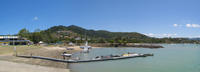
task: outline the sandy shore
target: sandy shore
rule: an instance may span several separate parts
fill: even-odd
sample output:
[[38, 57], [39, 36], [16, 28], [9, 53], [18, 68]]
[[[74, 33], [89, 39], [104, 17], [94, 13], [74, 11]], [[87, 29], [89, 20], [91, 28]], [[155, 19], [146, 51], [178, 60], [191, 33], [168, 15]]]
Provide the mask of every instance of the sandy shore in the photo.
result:
[[59, 68], [47, 67], [37, 65], [33, 65], [21, 63], [17, 63], [4, 61], [0, 61], [0, 72], [70, 72], [69, 69], [63, 69]]
[[[23, 68], [24, 63], [26, 67], [26, 65], [30, 65], [31, 66], [27, 66], [31, 68], [29, 69], [22, 69], [24, 68], [17, 70], [13, 70], [9, 71], [11, 70], [5, 71], [8, 69], [13, 67], [18, 68], [18, 66], [17, 65], [9, 66], [11, 65], [3, 66], [2, 64], [7, 62], [4, 62], [0, 63], [0, 70], [1, 68], [0, 72], [14, 72], [18, 71], [19, 72], [23, 72], [22, 70], [24, 70], [24, 72], [28, 72], [26, 71], [35, 72], [39, 72], [36, 70], [40, 70], [40, 68], [41, 67], [53, 68], [52, 67], [55, 69], [58, 68], [58, 70], [61, 69], [68, 70], [68, 71], [64, 71], [66, 72], [70, 72], [69, 71], [68, 67], [68, 63], [65, 63], [52, 61], [37, 59], [20, 58], [18, 57], [13, 56], [13, 54], [16, 54], [13, 51], [13, 47], [7, 46], [5, 47], [0, 47], [0, 61], [7, 61], [11, 63], [15, 63], [19, 65], [21, 64]], [[59, 59], [63, 59], [64, 58], [60, 55], [64, 52], [72, 53], [77, 52], [81, 50], [78, 46], [72, 47], [69, 48], [74, 48], [74, 50], [66, 50], [66, 47], [52, 46], [45, 46], [38, 48], [38, 46], [33, 47], [35, 48], [30, 48], [26, 46], [17, 46], [18, 55], [31, 55], [31, 54], [35, 56], [41, 56], [55, 58]], [[63, 71], [50, 71], [43, 69], [41, 69], [41, 72], [63, 72]], [[34, 66], [33, 66], [33, 70], [31, 65], [36, 65], [37, 66], [39, 67], [39, 69], [34, 70], [36, 69], [34, 68], [38, 68]], [[43, 71], [44, 70], [46, 71]]]
[[[70, 71], [67, 69], [68, 67], [68, 63], [64, 63], [60, 62], [51, 61], [39, 59], [35, 59], [21, 58], [13, 56], [15, 54], [13, 50], [13, 46], [4, 46], [0, 47], [0, 72], [14, 72], [18, 71], [19, 72], [23, 72], [23, 70], [25, 71], [24, 72], [28, 71], [31, 72], [41, 72], [36, 70], [41, 70], [43, 72], [51, 72], [45, 69], [49, 69], [53, 67], [52, 72], [61, 72], [63, 71], [62, 70], [67, 70], [69, 71], [64, 71], [66, 72]], [[63, 59], [63, 56], [60, 55], [64, 52], [73, 53], [81, 51], [81, 50], [80, 46], [16, 46], [17, 50], [17, 54], [20, 55], [31, 55], [36, 56], [49, 57], [59, 59]], [[101, 48], [101, 46], [91, 46], [94, 48]], [[9, 70], [9, 67], [10, 68], [16, 68], [16, 70]], [[65, 48], [73, 48], [73, 50], [68, 50]], [[62, 71], [55, 71], [58, 67], [58, 70], [60, 70]], [[27, 65], [28, 68], [26, 69], [24, 69]], [[10, 62], [5, 62], [5, 61], [9, 61]], [[19, 70], [17, 69], [18, 67], [19, 69]], [[3, 65], [6, 64], [5, 66]], [[5, 70], [7, 70], [8, 68], [8, 71]], [[37, 69], [38, 68], [40, 69]]]

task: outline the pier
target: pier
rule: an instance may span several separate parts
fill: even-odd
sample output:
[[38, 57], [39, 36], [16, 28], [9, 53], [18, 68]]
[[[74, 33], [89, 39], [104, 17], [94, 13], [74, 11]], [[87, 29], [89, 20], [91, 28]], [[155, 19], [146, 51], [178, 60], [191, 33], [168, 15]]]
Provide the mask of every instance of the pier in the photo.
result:
[[19, 55], [16, 57], [29, 58], [40, 59], [54, 61], [59, 62], [72, 63], [78, 63], [91, 62], [104, 61], [113, 60], [117, 60], [124, 59], [133, 58], [142, 57], [153, 56], [153, 54], [141, 54], [143, 55], [135, 56], [131, 56], [121, 57], [117, 57], [102, 59], [98, 59], [84, 60], [72, 60], [68, 59], [70, 60], [59, 59], [47, 57], [35, 56], [31, 56]]

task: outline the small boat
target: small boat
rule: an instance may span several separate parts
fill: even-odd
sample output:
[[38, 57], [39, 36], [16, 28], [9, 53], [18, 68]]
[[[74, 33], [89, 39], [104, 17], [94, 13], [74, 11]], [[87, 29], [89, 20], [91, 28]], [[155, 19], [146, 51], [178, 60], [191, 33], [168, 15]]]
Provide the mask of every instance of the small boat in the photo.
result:
[[86, 41], [85, 46], [80, 46], [81, 49], [88, 48], [88, 49], [92, 49], [92, 47], [90, 46], [88, 46], [88, 41]]
[[68, 52], [63, 52], [63, 54], [61, 54], [61, 56], [70, 57], [73, 55], [71, 54], [66, 53]]
[[74, 48], [66, 48], [66, 50], [74, 50]]
[[89, 53], [89, 50], [93, 48], [90, 46], [88, 46], [88, 41], [86, 41], [85, 46], [81, 46], [80, 48], [83, 49], [84, 54], [85, 53]]

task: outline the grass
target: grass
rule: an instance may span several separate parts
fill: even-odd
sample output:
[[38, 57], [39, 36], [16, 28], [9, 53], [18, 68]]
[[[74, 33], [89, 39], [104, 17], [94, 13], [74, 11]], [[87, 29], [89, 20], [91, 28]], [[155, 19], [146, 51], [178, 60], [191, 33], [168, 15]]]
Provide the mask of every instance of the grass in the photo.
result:
[[17, 54], [18, 53], [22, 53], [26, 51], [37, 49], [42, 48], [39, 46], [29, 45], [31, 46], [0, 46], [0, 55], [9, 54], [14, 54], [15, 52], [14, 51], [14, 47], [16, 47]]

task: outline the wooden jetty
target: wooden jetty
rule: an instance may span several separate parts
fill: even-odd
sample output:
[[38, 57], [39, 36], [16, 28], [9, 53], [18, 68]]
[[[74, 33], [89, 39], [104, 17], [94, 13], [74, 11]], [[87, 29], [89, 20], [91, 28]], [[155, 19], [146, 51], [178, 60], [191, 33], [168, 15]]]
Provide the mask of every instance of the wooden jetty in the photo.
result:
[[70, 60], [59, 59], [46, 57], [36, 56], [23, 56], [21, 55], [16, 57], [29, 58], [42, 59], [47, 60], [59, 62], [72, 63], [78, 63], [91, 62], [104, 61], [113, 60], [117, 60], [124, 59], [133, 58], [142, 57], [153, 56], [153, 54], [143, 54], [141, 55], [136, 56], [132, 56], [118, 57], [106, 58], [102, 59], [98, 59], [84, 60], [72, 60], [68, 59]]

